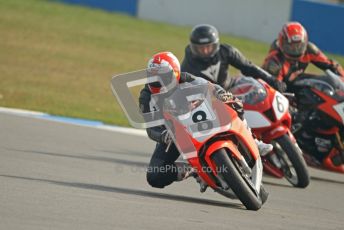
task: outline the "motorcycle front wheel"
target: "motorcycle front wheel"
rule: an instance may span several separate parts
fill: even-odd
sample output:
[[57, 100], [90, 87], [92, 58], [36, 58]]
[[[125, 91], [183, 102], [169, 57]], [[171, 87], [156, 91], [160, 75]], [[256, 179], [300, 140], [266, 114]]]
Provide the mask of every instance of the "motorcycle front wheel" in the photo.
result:
[[219, 169], [218, 172], [222, 177], [238, 198], [248, 210], [257, 210], [261, 208], [262, 204], [266, 201], [267, 194], [262, 186], [260, 193], [264, 193], [262, 199], [261, 196], [256, 194], [254, 187], [253, 189], [253, 185], [248, 182], [248, 178], [245, 179], [245, 176], [243, 172], [240, 168], [239, 162], [233, 162], [237, 160], [229, 156], [225, 149], [219, 149], [212, 155], [212, 159], [215, 164], [217, 169]]
[[284, 173], [284, 177], [295, 187], [304, 188], [308, 186], [310, 182], [310, 178], [306, 163], [302, 155], [302, 152], [299, 147], [292, 142], [289, 136], [287, 134], [275, 139], [272, 143], [274, 146], [274, 151], [277, 156], [279, 161], [281, 165], [281, 169]]

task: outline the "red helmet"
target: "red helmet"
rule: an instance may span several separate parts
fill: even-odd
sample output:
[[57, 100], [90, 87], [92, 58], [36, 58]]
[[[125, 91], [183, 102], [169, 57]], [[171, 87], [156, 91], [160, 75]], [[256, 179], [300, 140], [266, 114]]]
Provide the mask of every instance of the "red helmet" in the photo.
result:
[[[173, 53], [169, 52], [161, 52], [156, 54], [149, 60], [148, 64], [148, 68], [168, 67], [172, 69], [177, 80], [178, 83], [180, 79], [180, 64], [178, 59], [177, 58]], [[158, 82], [154, 82], [147, 85], [152, 93], [158, 93], [160, 92], [161, 84]]]
[[280, 33], [279, 32], [278, 43], [280, 48], [284, 55], [289, 58], [293, 59], [297, 59], [303, 56], [306, 51], [308, 43], [308, 37], [307, 33], [305, 29], [300, 23], [296, 22], [289, 22], [284, 25]]

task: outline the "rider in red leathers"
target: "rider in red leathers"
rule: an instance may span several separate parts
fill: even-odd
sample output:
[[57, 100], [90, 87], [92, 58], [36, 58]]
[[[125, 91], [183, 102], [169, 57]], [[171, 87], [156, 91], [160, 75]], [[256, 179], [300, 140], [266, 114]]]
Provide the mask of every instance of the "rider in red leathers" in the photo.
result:
[[311, 63], [323, 70], [327, 70], [328, 69], [340, 76], [344, 77], [344, 69], [335, 61], [330, 59], [324, 54], [321, 51], [316, 45], [308, 41], [308, 36], [304, 27], [299, 22], [289, 22], [284, 25], [276, 40], [272, 44], [268, 55], [265, 59], [263, 66], [263, 68], [275, 77], [280, 81], [284, 81], [287, 85], [287, 91], [293, 91], [293, 82], [298, 76], [302, 75], [309, 64]]

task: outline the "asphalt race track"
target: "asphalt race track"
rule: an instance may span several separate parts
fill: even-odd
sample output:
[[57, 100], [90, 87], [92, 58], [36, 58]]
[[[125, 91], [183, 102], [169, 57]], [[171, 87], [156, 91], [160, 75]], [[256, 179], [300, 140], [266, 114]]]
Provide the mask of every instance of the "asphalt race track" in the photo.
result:
[[268, 201], [258, 212], [248, 211], [236, 200], [229, 200], [210, 190], [200, 194], [198, 185], [193, 178], [172, 185], [163, 189], [155, 189], [146, 184], [145, 171], [154, 143], [139, 135], [129, 135], [87, 127], [0, 113], [0, 230], [23, 229], [27, 230], [50, 229], [98, 229], [157, 229], [161, 230], [176, 229], [233, 229], [237, 230], [250, 229], [286, 229], [290, 230], [297, 229], [344, 229], [344, 175], [311, 169], [312, 182], [307, 189], [297, 189], [290, 186], [286, 181], [273, 178], [263, 177], [266, 187], [270, 194]]

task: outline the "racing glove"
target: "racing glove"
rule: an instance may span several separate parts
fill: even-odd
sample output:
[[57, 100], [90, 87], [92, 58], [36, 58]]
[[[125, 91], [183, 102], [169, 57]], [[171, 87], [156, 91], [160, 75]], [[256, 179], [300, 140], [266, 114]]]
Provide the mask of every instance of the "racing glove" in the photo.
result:
[[233, 96], [233, 100], [230, 102], [226, 104], [230, 105], [238, 114], [238, 115], [242, 121], [244, 118], [244, 110], [242, 101], [238, 98]]
[[215, 95], [217, 96], [215, 97], [228, 105], [237, 112], [239, 117], [243, 120], [243, 116], [244, 112], [243, 105], [240, 99], [239, 99], [232, 94], [233, 93], [227, 92], [222, 88], [220, 89], [221, 88], [217, 89]]
[[225, 103], [226, 103], [233, 99], [233, 97], [234, 97], [232, 93], [228, 92], [227, 92], [221, 87], [217, 85], [215, 85], [215, 97], [221, 101]]
[[274, 78], [271, 78], [268, 82], [269, 86], [270, 85], [277, 90], [282, 93], [286, 91], [287, 87], [286, 83], [282, 81], [280, 81]]
[[277, 80], [277, 78], [271, 75], [271, 74], [264, 70], [260, 68], [259, 68], [263, 74], [262, 74], [260, 78], [264, 80], [266, 82], [271, 86], [277, 90], [282, 93], [286, 91], [287, 87], [287, 85], [282, 81]]
[[161, 141], [159, 142], [166, 144], [166, 145], [170, 145], [172, 142], [173, 141], [171, 136], [167, 130], [164, 130], [161, 134]]

